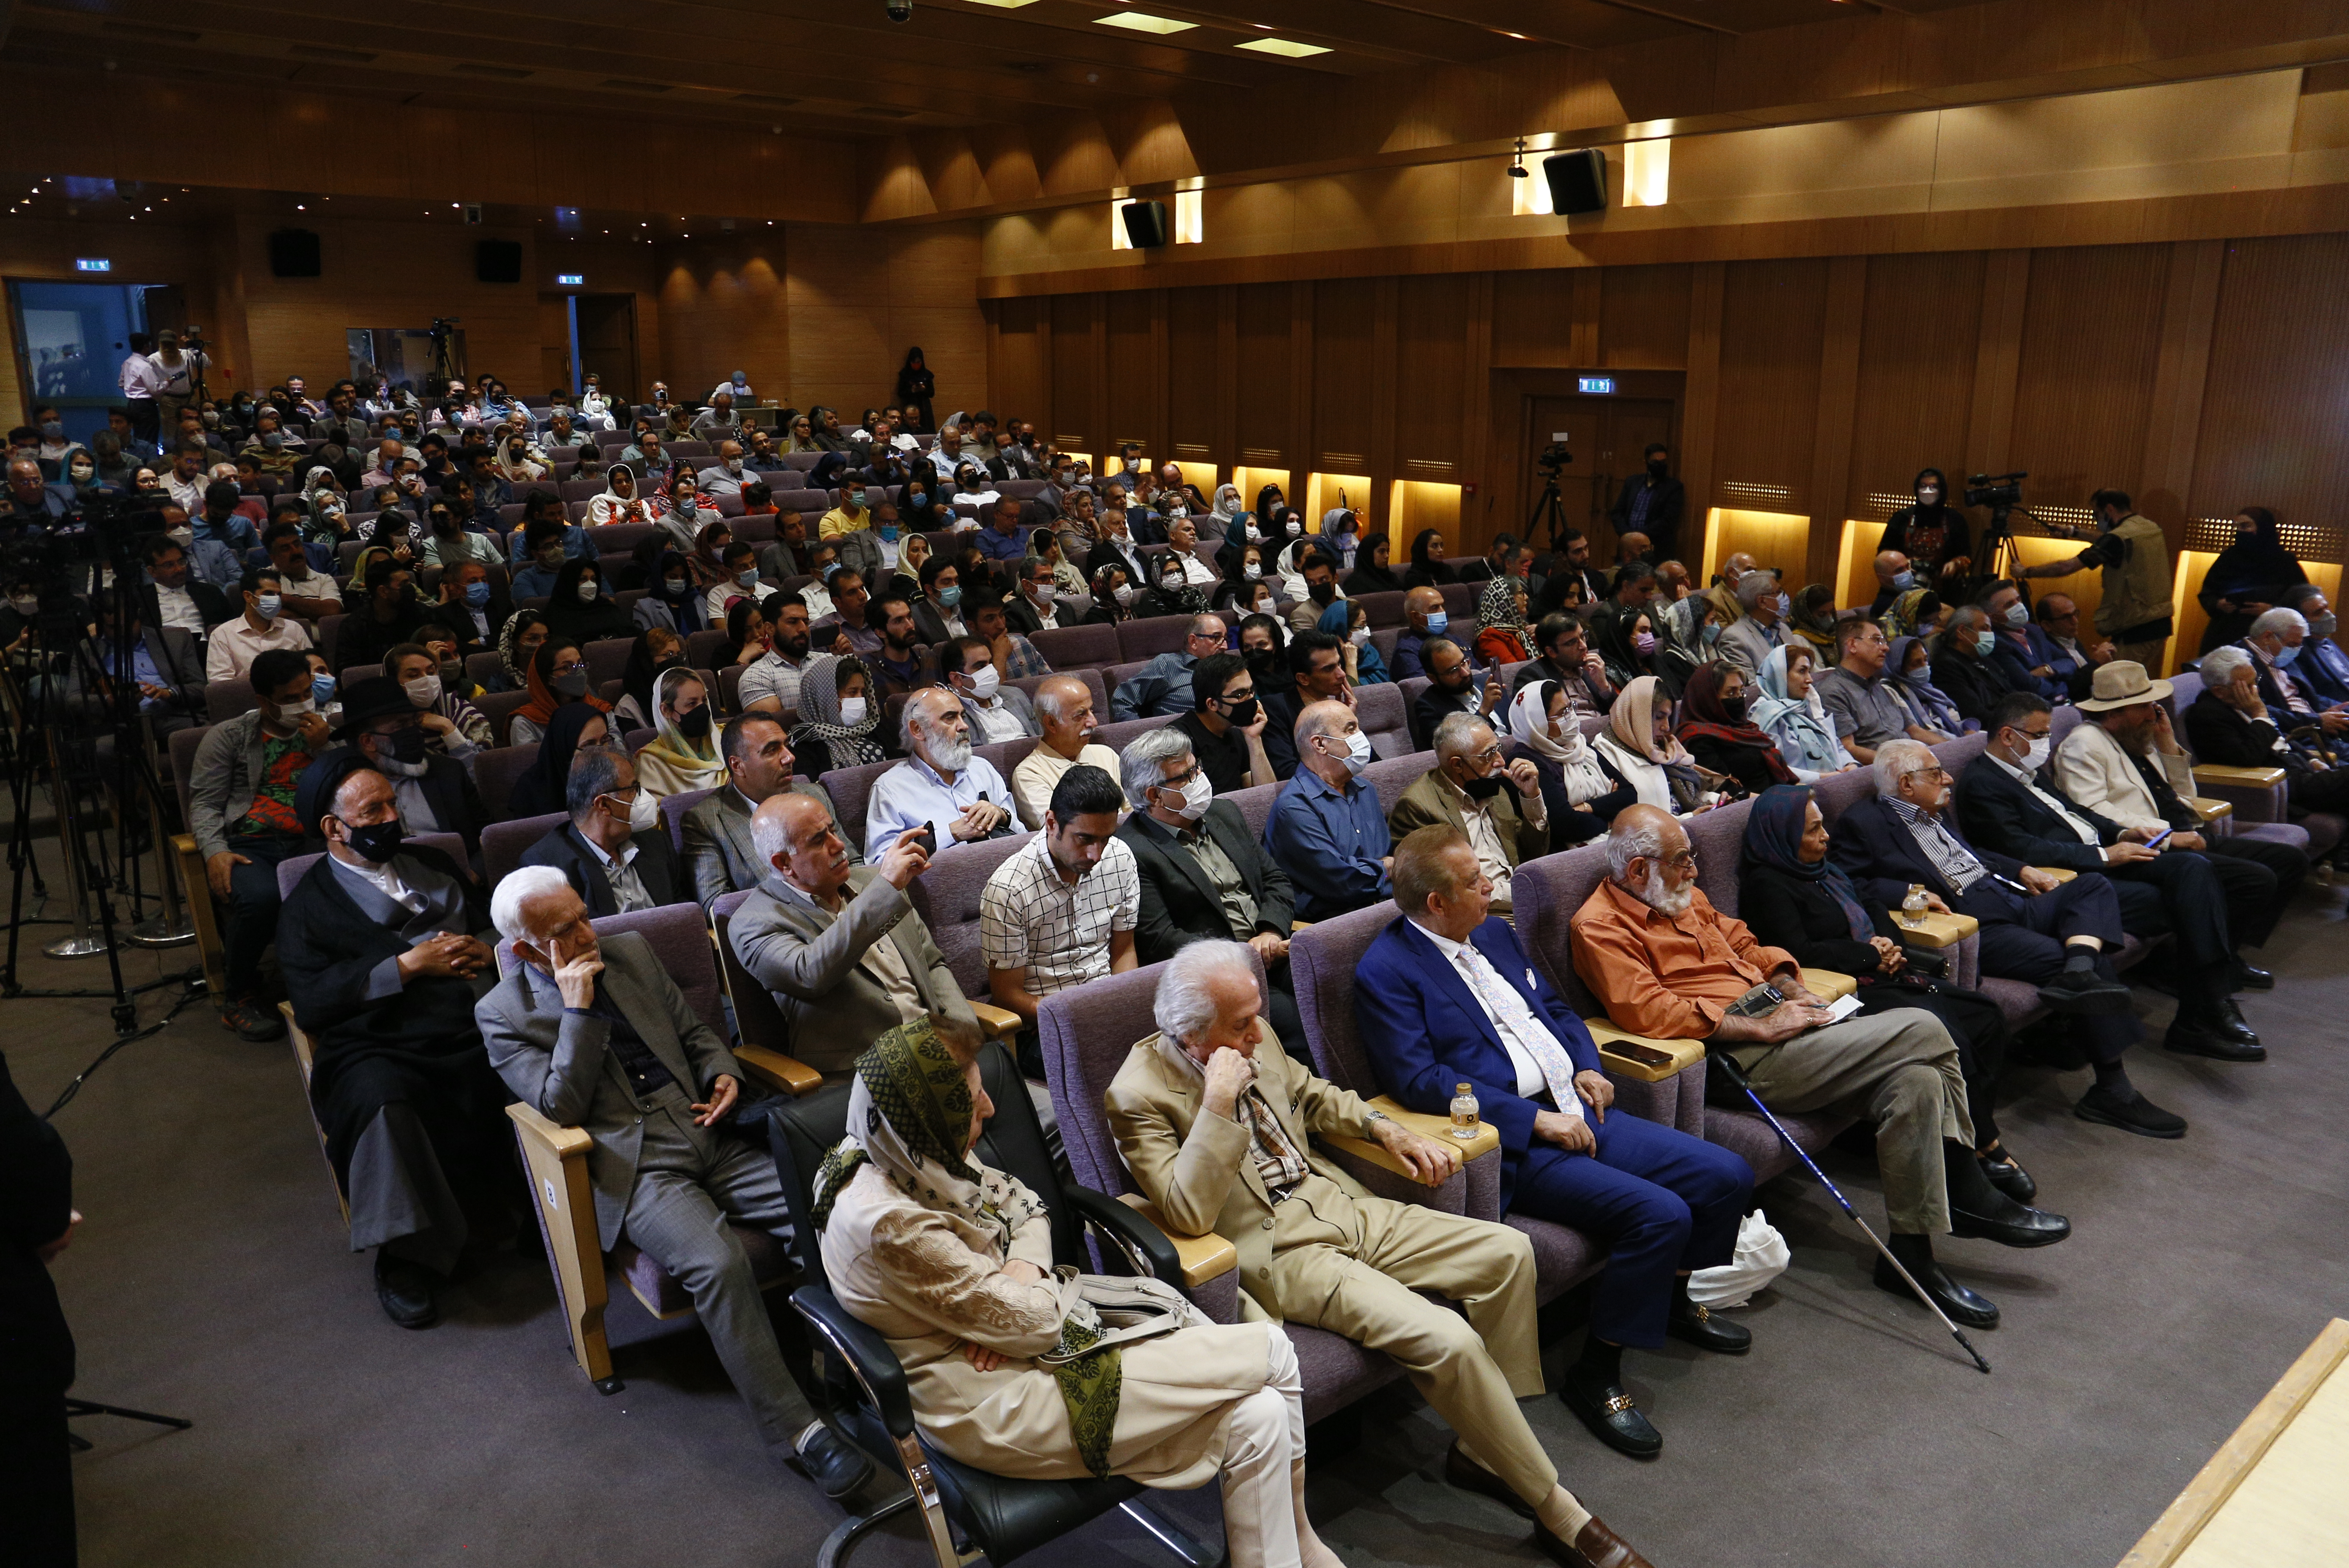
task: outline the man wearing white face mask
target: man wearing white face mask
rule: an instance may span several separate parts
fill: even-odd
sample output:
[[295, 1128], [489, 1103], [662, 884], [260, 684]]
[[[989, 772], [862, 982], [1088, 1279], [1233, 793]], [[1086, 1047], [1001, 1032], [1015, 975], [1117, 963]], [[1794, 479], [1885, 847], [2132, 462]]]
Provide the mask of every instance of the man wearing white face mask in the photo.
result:
[[569, 821], [553, 829], [522, 856], [522, 864], [552, 866], [562, 871], [595, 918], [691, 901], [691, 892], [661, 821], [657, 798], [638, 787], [634, 759], [615, 747], [582, 747], [573, 760], [565, 789]]
[[1017, 765], [1010, 784], [1019, 820], [1030, 829], [1040, 828], [1054, 786], [1071, 767], [1082, 765], [1099, 768], [1113, 778], [1119, 773], [1118, 755], [1092, 738], [1099, 727], [1090, 686], [1071, 676], [1054, 676], [1039, 683], [1031, 704], [1043, 731], [1038, 748]]
[[312, 647], [312, 640], [297, 620], [284, 613], [280, 574], [272, 567], [256, 567], [246, 570], [242, 583], [243, 614], [212, 629], [206, 655], [206, 682], [243, 679], [260, 655], [274, 647], [304, 652]]
[[1003, 686], [988, 641], [976, 635], [957, 639], [942, 653], [942, 663], [948, 672], [948, 683], [960, 701], [975, 744], [990, 744], [1036, 736], [1040, 731], [1030, 699], [1020, 688]]
[[740, 494], [744, 467], [744, 449], [740, 441], [728, 439], [719, 442], [717, 449], [719, 462], [698, 472], [697, 483], [700, 495], [705, 499]]
[[1263, 834], [1264, 850], [1288, 876], [1296, 892], [1297, 916], [1317, 922], [1392, 897], [1390, 832], [1377, 793], [1358, 777], [1372, 759], [1372, 748], [1351, 706], [1338, 700], [1310, 702], [1296, 717], [1293, 733], [1299, 766], [1276, 799]]

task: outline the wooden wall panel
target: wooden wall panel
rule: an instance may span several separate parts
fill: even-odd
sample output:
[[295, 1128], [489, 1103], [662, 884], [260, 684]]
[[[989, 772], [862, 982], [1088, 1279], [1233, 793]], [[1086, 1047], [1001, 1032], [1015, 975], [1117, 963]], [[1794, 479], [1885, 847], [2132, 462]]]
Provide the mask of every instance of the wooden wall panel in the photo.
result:
[[1573, 315], [1572, 273], [1561, 269], [1505, 272], [1494, 276], [1494, 350], [1496, 366], [1513, 367], [1565, 367], [1572, 365]]
[[1049, 346], [1050, 300], [991, 301], [993, 348], [988, 395], [989, 404], [1000, 415], [1032, 419], [1045, 435], [1051, 406], [1051, 381]]
[[1167, 344], [1163, 364], [1155, 369], [1165, 384], [1166, 424], [1171, 445], [1168, 456], [1187, 461], [1213, 461], [1218, 447], [1218, 356], [1222, 291], [1215, 289], [1180, 289], [1167, 291]]
[[1372, 444], [1376, 282], [1357, 279], [1325, 281], [1313, 287], [1313, 440], [1306, 460], [1315, 471], [1369, 474]]
[[2189, 501], [2194, 517], [2227, 517], [2244, 505], [2268, 505], [2282, 521], [2339, 528], [2341, 475], [2349, 469], [2349, 387], [2342, 370], [2349, 362], [2349, 315], [2340, 305], [2349, 295], [2349, 234], [2239, 242], [2226, 254]]
[[2009, 462], [2030, 474], [2025, 500], [2083, 507], [2093, 490], [2107, 485], [2133, 488], [2143, 461], [2170, 253], [2166, 245], [2045, 249], [2033, 253], [2019, 362]]
[[1870, 503], [1870, 495], [1907, 496], [1916, 470], [1930, 465], [1955, 473], [1965, 465], [1964, 449], [1973, 396], [1986, 254], [1977, 252], [1879, 256], [1869, 258], [1849, 471], [1847, 511], [1854, 517], [1880, 518], [1889, 510]]
[[[1827, 263], [1820, 259], [1730, 263], [1725, 271], [1720, 346], [1720, 396], [1712, 462], [1718, 504], [1778, 511], [1800, 511], [1806, 507], [1813, 453], [1826, 297]], [[1782, 487], [1785, 499], [1723, 490], [1738, 484]]]
[[[1609, 267], [1600, 271], [1599, 362], [1608, 367], [1678, 369], [1685, 367], [1689, 337], [1692, 268], [1688, 263]], [[1496, 329], [1507, 324], [1505, 317], [1496, 319]]]
[[1098, 461], [1106, 450], [1102, 402], [1103, 388], [1095, 331], [1102, 301], [1098, 295], [1059, 296], [1050, 301], [1050, 325], [1052, 413], [1050, 428], [1057, 441], [1076, 450], [1092, 452]]
[[[761, 228], [738, 241], [664, 250], [658, 308], [668, 331], [661, 375], [680, 400], [703, 397], [734, 368], [745, 369], [754, 392], [803, 408], [815, 402], [847, 406], [846, 416], [854, 418], [865, 399], [849, 387], [867, 381], [876, 367], [857, 356], [886, 352], [864, 318], [856, 253], [812, 242], [801, 248], [820, 271], [796, 287], [786, 286], [786, 230]], [[792, 332], [794, 315], [801, 318], [802, 333]], [[837, 346], [848, 346], [849, 357], [835, 357]]]
[[1287, 284], [1245, 284], [1236, 289], [1236, 402], [1240, 462], [1282, 468], [1294, 460], [1292, 430], [1296, 404], [1290, 366], [1291, 290]]
[[1164, 295], [1154, 291], [1108, 295], [1106, 301], [1109, 375], [1107, 387], [1108, 441], [1113, 445], [1130, 440], [1141, 442], [1153, 460], [1164, 459], [1155, 439], [1165, 387], [1166, 366], [1154, 349], [1154, 325], [1163, 307]]
[[1401, 279], [1394, 326], [1396, 330], [1394, 438], [1392, 455], [1397, 479], [1454, 481], [1464, 456], [1464, 418], [1468, 388], [1467, 348], [1470, 277], [1455, 274]]

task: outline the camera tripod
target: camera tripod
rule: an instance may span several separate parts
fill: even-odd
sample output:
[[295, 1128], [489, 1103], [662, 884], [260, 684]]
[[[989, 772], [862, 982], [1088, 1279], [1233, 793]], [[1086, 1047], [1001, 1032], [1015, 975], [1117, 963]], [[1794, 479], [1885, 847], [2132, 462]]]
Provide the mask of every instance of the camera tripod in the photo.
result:
[[1547, 527], [1550, 552], [1555, 552], [1563, 551], [1565, 536], [1568, 528], [1557, 483], [1558, 474], [1552, 470], [1546, 475], [1544, 487], [1527, 518], [1523, 537], [1529, 541], [1537, 536], [1538, 531]]
[[[189, 1419], [69, 1398], [65, 1400], [67, 1419], [88, 1415], [106, 1415], [145, 1422], [181, 1430], [191, 1429], [193, 1422]], [[75, 1452], [88, 1451], [94, 1445], [88, 1440], [68, 1430], [67, 1442]]]

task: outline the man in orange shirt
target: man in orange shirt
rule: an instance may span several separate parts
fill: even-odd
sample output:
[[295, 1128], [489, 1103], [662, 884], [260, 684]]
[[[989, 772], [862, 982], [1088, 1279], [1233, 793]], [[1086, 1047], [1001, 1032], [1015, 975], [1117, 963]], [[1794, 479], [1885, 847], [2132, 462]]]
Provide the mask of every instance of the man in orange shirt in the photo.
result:
[[[1999, 1309], [1982, 1295], [1952, 1281], [1933, 1260], [1930, 1237], [1953, 1229], [2014, 1246], [2044, 1245], [2069, 1235], [2068, 1222], [2017, 1203], [1990, 1185], [1971, 1154], [1973, 1136], [1956, 1045], [1937, 1018], [1918, 1009], [1899, 1009], [1832, 1021], [1823, 1000], [1806, 990], [1793, 955], [1758, 943], [1743, 922], [1720, 914], [1697, 887], [1694, 854], [1682, 825], [1661, 809], [1638, 805], [1617, 814], [1607, 840], [1609, 873], [1570, 922], [1574, 966], [1619, 1028], [1654, 1038], [1702, 1039], [1733, 1056], [1765, 1104], [1781, 1112], [1834, 1111], [1874, 1121], [1893, 1252], [1951, 1319], [1966, 1326], [1995, 1327]], [[1766, 981], [1785, 998], [1759, 1016], [1734, 1014], [1729, 1008]], [[1879, 1261], [1875, 1283], [1896, 1295], [1910, 1294], [1898, 1274]]]

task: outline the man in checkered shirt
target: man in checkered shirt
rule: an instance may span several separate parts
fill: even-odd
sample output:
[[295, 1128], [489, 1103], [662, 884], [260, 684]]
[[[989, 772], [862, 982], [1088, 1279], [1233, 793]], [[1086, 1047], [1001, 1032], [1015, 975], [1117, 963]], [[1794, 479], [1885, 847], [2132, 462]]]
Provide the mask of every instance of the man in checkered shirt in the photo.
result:
[[1139, 914], [1140, 882], [1133, 851], [1115, 838], [1123, 801], [1117, 781], [1098, 767], [1070, 768], [1052, 790], [1040, 831], [996, 870], [981, 893], [980, 936], [994, 1002], [1022, 1019], [1017, 1050], [1024, 1074], [1038, 1080], [1045, 1077], [1035, 1030], [1040, 998], [1092, 979], [1136, 967], [1135, 929]]

